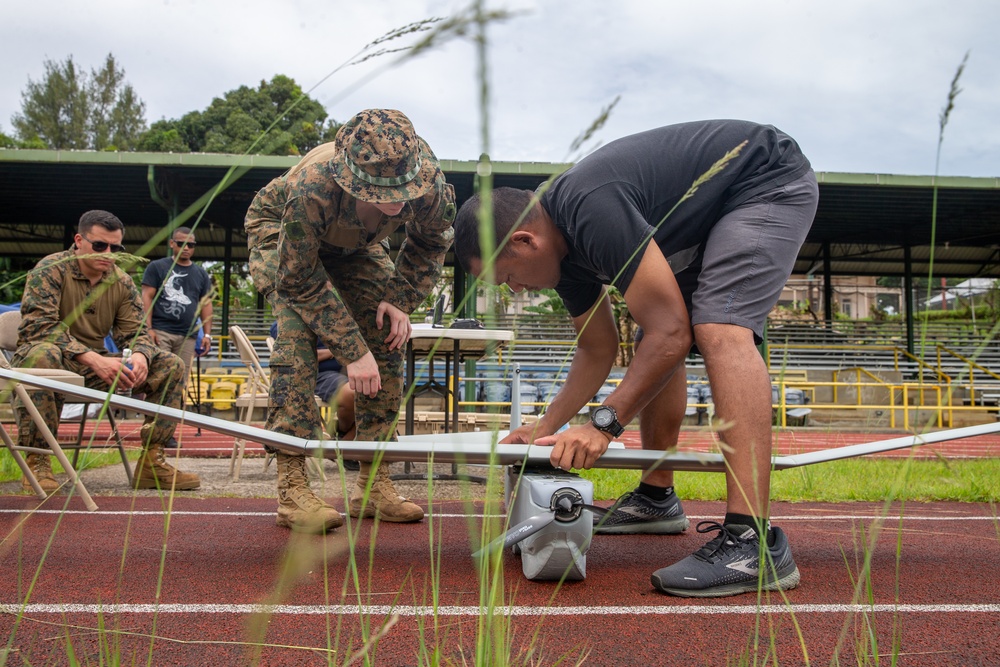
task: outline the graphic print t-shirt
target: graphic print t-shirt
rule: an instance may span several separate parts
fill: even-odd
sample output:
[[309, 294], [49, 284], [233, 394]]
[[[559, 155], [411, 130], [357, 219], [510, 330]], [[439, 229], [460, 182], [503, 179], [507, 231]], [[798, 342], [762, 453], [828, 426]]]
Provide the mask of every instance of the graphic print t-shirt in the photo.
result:
[[200, 303], [203, 298], [211, 293], [211, 280], [207, 273], [200, 265], [192, 263], [188, 266], [174, 265], [172, 257], [166, 257], [151, 262], [144, 273], [142, 284], [160, 290], [152, 305], [152, 329], [178, 335], [195, 336], [194, 323], [200, 312]]

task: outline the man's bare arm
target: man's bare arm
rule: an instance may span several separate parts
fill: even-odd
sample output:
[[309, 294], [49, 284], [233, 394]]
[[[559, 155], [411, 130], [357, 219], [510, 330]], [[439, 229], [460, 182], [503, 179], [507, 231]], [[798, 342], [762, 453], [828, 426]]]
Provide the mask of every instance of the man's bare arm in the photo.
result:
[[577, 346], [564, 386], [554, 400], [549, 410], [557, 409], [556, 416], [562, 419], [557, 427], [566, 422], [576, 414], [583, 405], [590, 401], [607, 379], [617, 354], [619, 339], [610, 300], [605, 290], [601, 290], [603, 295], [590, 311], [572, 320], [578, 335]]
[[550, 435], [573, 417], [595, 394], [607, 378], [616, 356], [619, 341], [609, 297], [604, 290], [600, 298], [588, 313], [572, 319], [578, 335], [578, 344], [564, 385], [555, 397], [543, 397], [551, 403], [538, 422], [522, 426], [509, 434], [502, 442], [528, 444], [541, 437]]
[[622, 383], [605, 402], [614, 407], [622, 424], [628, 423], [656, 395], [661, 391], [690, 351], [693, 339], [690, 320], [684, 300], [669, 264], [656, 244], [649, 243], [632, 280], [624, 296], [631, 315], [643, 330], [642, 344], [638, 347]]
[[[644, 331], [644, 338], [621, 384], [606, 400], [605, 404], [615, 408], [620, 423], [627, 424], [664, 387], [690, 350], [692, 337], [690, 322], [682, 296], [667, 262], [656, 245], [650, 244], [645, 251], [625, 297], [630, 313]], [[607, 450], [611, 436], [588, 423], [557, 434], [536, 439], [536, 444], [553, 446], [549, 461], [555, 466], [564, 469], [592, 467], [598, 458]], [[611, 362], [606, 368], [602, 367], [605, 378]]]
[[153, 301], [157, 292], [157, 288], [147, 285], [142, 285], [141, 295], [144, 317], [144, 324], [147, 332], [154, 343], [158, 343], [155, 333], [153, 332], [151, 318]]

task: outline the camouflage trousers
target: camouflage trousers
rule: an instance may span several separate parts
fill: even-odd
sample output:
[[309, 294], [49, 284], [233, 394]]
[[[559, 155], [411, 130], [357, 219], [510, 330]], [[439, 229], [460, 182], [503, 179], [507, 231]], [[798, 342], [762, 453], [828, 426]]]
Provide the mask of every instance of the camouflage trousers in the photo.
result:
[[[187, 378], [184, 374], [184, 365], [180, 358], [172, 353], [156, 350], [148, 361], [149, 370], [145, 383], [133, 389], [133, 393], [145, 393], [146, 400], [162, 406], [180, 409]], [[62, 369], [84, 376], [85, 387], [107, 392], [110, 386], [99, 378], [89, 366], [65, 358], [61, 348], [51, 343], [39, 343], [19, 347], [12, 361], [12, 367]], [[28, 394], [51, 431], [55, 434], [65, 399], [62, 395], [50, 391], [29, 389]], [[167, 443], [174, 433], [176, 423], [147, 415], [142, 430], [143, 445]], [[19, 446], [48, 447], [27, 411], [18, 401], [16, 405], [17, 410]]]
[[[320, 255], [329, 279], [363, 337], [378, 364], [382, 387], [374, 398], [359, 394], [354, 398], [358, 440], [395, 440], [403, 386], [403, 349], [390, 351], [384, 340], [388, 336], [387, 317], [382, 330], [376, 328], [375, 318], [378, 304], [384, 297], [386, 284], [394, 273], [394, 267], [381, 245], [348, 254]], [[278, 334], [269, 364], [270, 372], [269, 412], [266, 429], [303, 438], [317, 437], [320, 432], [321, 418], [315, 399], [317, 372], [316, 348], [319, 334], [335, 341], [345, 325], [332, 315], [310, 326], [276, 289], [266, 295], [278, 324]], [[250, 269], [256, 285], [273, 283], [273, 272], [258, 282], [257, 273], [274, 271], [278, 252], [257, 252], [257, 262], [251, 260]], [[345, 366], [356, 359], [337, 359]]]

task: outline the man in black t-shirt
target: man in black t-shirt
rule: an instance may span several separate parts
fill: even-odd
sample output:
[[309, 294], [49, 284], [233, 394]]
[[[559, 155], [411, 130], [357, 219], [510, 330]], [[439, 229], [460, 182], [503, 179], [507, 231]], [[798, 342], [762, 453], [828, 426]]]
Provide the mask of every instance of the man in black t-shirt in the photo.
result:
[[[197, 244], [194, 233], [188, 227], [177, 227], [169, 241], [171, 256], [151, 261], [143, 274], [141, 294], [147, 330], [154, 343], [161, 349], [178, 355], [184, 363], [184, 387], [189, 377], [193, 356], [204, 356], [211, 348], [212, 302], [213, 286], [211, 278], [204, 268], [191, 260]], [[196, 348], [198, 329], [196, 325], [200, 316], [203, 336], [200, 347]], [[177, 441], [172, 437], [167, 447], [177, 447]]]
[[[142, 296], [148, 331], [159, 347], [179, 355], [188, 369], [195, 354], [202, 356], [208, 352], [211, 346], [212, 305], [211, 298], [213, 290], [212, 280], [204, 268], [191, 260], [197, 244], [194, 233], [188, 228], [179, 226], [174, 232], [170, 241], [171, 256], [152, 261], [145, 270], [142, 281]], [[201, 317], [202, 344], [196, 351], [195, 344], [198, 331], [196, 320]]]
[[[493, 191], [495, 237], [502, 250], [484, 260], [478, 239], [478, 194], [464, 204], [455, 222], [455, 254], [464, 267], [476, 276], [491, 270], [496, 283], [505, 283], [515, 291], [555, 288], [571, 313], [579, 343], [564, 387], [538, 422], [513, 431], [504, 442], [552, 445], [551, 464], [562, 469], [591, 467], [633, 418], [638, 417], [644, 449], [664, 450], [676, 447], [686, 402], [685, 358], [694, 346], [703, 355], [719, 420], [727, 465], [727, 513], [722, 523], [702, 522], [698, 532], [717, 531], [717, 536], [696, 553], [651, 575], [655, 588], [680, 596], [711, 597], [759, 590], [783, 590], [797, 586], [800, 577], [784, 532], [768, 523], [771, 446], [771, 396], [769, 370], [757, 350], [769, 312], [778, 299], [814, 217], [819, 195], [814, 172], [794, 140], [774, 127], [738, 120], [713, 120], [672, 125], [619, 139], [596, 151], [536, 193], [504, 187]], [[672, 470], [647, 471], [637, 489], [622, 496], [598, 528], [599, 533], [679, 533], [689, 525], [673, 488]], [[640, 326], [634, 359], [620, 385], [592, 414], [590, 423], [556, 433], [601, 387], [614, 363], [619, 339], [605, 285], [613, 285], [623, 294], [630, 313]]]

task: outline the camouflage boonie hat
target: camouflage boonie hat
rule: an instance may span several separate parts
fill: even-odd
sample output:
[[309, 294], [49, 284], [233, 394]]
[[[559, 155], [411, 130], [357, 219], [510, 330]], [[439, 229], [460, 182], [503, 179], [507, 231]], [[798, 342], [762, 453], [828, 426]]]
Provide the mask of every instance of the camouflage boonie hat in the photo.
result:
[[439, 165], [426, 143], [417, 136], [409, 119], [400, 111], [388, 109], [369, 109], [357, 114], [340, 128], [335, 139], [338, 156], [333, 162], [335, 180], [349, 194], [360, 200], [372, 203], [394, 203], [420, 198], [434, 187]]

